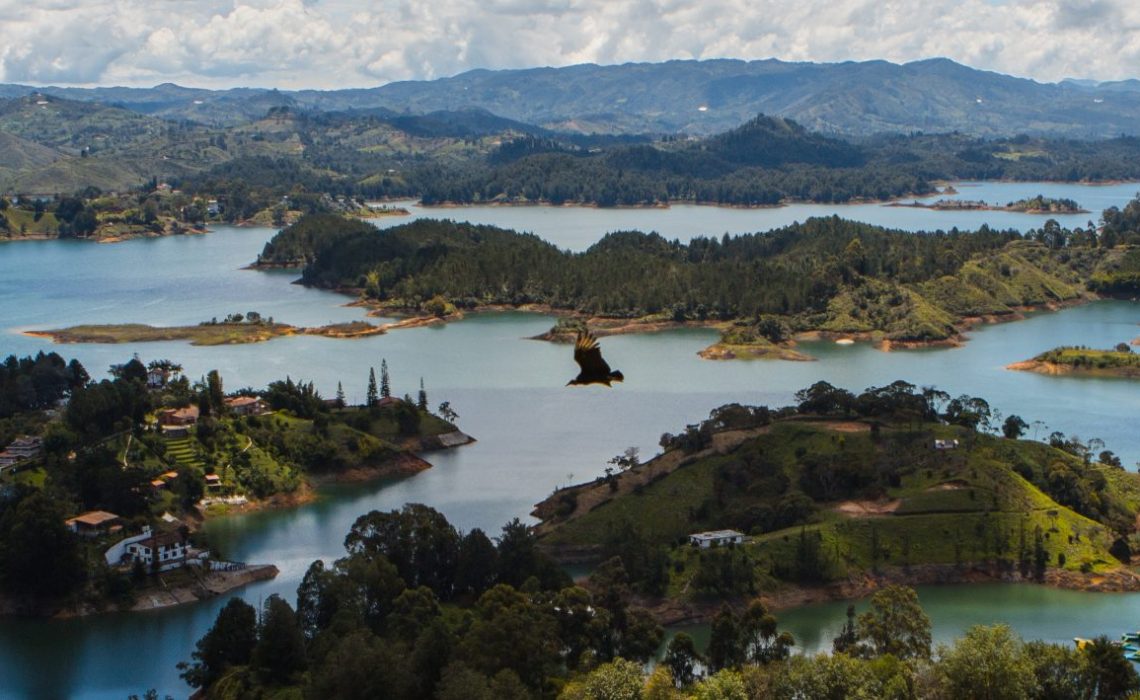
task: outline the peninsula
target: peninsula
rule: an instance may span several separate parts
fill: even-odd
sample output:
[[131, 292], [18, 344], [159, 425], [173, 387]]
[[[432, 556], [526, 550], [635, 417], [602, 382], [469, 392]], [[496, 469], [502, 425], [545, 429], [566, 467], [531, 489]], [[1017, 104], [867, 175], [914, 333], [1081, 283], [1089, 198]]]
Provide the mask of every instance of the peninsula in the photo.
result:
[[[277, 575], [274, 565], [217, 561], [197, 529], [205, 518], [234, 511], [293, 506], [318, 498], [321, 483], [404, 477], [432, 467], [420, 454], [473, 442], [453, 424], [457, 415], [445, 401], [432, 413], [422, 381], [417, 398], [394, 398], [386, 364], [367, 371], [366, 403], [349, 406], [339, 385], [336, 398], [324, 400], [311, 384], [286, 378], [257, 392], [247, 389], [227, 394], [217, 370], [192, 386], [177, 363], [156, 359], [145, 366], [137, 357], [111, 368], [111, 379], [93, 383], [80, 363], [42, 352], [34, 358], [8, 358], [0, 367], [0, 446], [0, 539], [0, 615], [73, 616], [108, 610], [142, 610], [194, 601]], [[66, 396], [66, 407], [52, 409]]]
[[1100, 350], [1077, 346], [1060, 347], [1040, 354], [1030, 360], [1009, 364], [1006, 369], [1034, 372], [1049, 375], [1069, 375], [1108, 376], [1140, 379], [1140, 354], [1133, 353], [1128, 343], [1119, 343], [1114, 349]]
[[[1000, 426], [1003, 436], [990, 435], [986, 427], [994, 414], [983, 398], [954, 397], [899, 381], [856, 395], [820, 382], [797, 393], [798, 405], [780, 410], [731, 404], [714, 410], [706, 421], [662, 438], [663, 453], [644, 463], [627, 453], [595, 481], [557, 490], [534, 508], [542, 548], [564, 562], [598, 563], [620, 555], [635, 588], [645, 593], [655, 612], [667, 623], [711, 618], [723, 600], [760, 598], [772, 609], [818, 600], [861, 597], [881, 585], [984, 581], [1038, 581], [1062, 587], [1096, 590], [1140, 590], [1140, 576], [1128, 565], [1140, 477], [1118, 467], [1111, 451], [1094, 459], [1081, 441], [1055, 436], [1049, 445], [1020, 439], [1025, 423], [1012, 415]], [[733, 545], [706, 549], [718, 536]]]

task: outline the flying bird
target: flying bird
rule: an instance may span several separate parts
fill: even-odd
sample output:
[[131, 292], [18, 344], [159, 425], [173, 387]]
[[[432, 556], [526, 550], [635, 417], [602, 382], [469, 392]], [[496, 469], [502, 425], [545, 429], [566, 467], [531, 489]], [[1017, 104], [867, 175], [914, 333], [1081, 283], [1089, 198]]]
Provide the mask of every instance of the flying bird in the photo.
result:
[[567, 386], [598, 383], [610, 386], [613, 381], [623, 381], [624, 377], [620, 371], [612, 370], [602, 357], [597, 340], [594, 335], [587, 330], [580, 330], [577, 336], [574, 352], [574, 358], [580, 368], [579, 374], [567, 383]]

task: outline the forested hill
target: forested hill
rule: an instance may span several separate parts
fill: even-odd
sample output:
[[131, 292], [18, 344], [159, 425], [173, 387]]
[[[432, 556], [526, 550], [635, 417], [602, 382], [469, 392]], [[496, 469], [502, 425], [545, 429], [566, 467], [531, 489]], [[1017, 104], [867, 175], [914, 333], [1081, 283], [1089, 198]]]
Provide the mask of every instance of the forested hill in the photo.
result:
[[611, 233], [582, 254], [563, 251], [533, 235], [464, 223], [422, 220], [383, 231], [330, 216], [308, 218], [284, 230], [266, 245], [260, 261], [271, 264], [306, 262], [302, 282], [320, 287], [358, 289], [366, 298], [392, 306], [411, 309], [440, 308], [440, 300], [465, 309], [487, 304], [541, 303], [586, 314], [635, 318], [658, 316], [666, 320], [752, 320], [774, 313], [790, 325], [764, 333], [783, 337], [788, 329], [880, 333], [897, 340], [931, 340], [952, 337], [957, 323], [967, 316], [1011, 313], [1016, 306], [1050, 303], [1080, 297], [1093, 274], [1115, 275], [1131, 249], [1098, 247], [1095, 233], [1066, 231], [1051, 227], [1024, 241], [1020, 233], [992, 231], [915, 234], [889, 230], [832, 217], [810, 220], [767, 233], [718, 238], [697, 238], [686, 244], [639, 232]]

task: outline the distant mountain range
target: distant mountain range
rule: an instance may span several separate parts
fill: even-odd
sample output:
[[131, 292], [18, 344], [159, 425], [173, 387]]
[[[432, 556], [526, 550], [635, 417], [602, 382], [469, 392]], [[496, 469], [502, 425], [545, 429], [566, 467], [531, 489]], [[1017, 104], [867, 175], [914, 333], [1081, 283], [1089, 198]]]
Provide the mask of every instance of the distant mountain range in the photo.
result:
[[397, 82], [371, 89], [285, 91], [258, 89], [204, 90], [165, 84], [150, 88], [38, 88], [0, 84], [0, 98], [26, 97], [33, 91], [74, 100], [95, 101], [149, 115], [215, 126], [228, 126], [260, 118], [273, 106], [315, 112], [364, 112], [387, 118], [478, 110], [485, 123], [495, 117], [562, 133], [634, 134], [638, 133], [707, 135], [726, 131], [762, 113], [793, 119], [811, 131], [854, 138], [886, 132], [959, 132], [976, 136], [1059, 136], [1086, 139], [1140, 134], [1140, 80], [1100, 83], [1072, 80], [1049, 84], [973, 69], [942, 58], [898, 65], [884, 61], [831, 63], [792, 63], [776, 60], [744, 61], [728, 59], [514, 70], [476, 70], [438, 80]]

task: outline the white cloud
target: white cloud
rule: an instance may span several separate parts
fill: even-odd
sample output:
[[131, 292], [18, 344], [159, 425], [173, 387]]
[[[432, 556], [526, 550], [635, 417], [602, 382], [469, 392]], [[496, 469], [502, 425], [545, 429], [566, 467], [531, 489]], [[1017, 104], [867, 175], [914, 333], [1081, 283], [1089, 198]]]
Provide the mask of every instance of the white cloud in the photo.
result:
[[369, 86], [396, 80], [442, 77], [474, 68], [505, 68], [697, 58], [776, 58], [792, 61], [830, 61], [884, 59], [898, 63], [941, 55], [975, 67], [1048, 81], [1077, 76], [1106, 80], [1134, 77], [1140, 61], [1140, 4], [1125, 0], [964, 0], [950, 4], [884, 0], [538, 0], [119, 0], [0, 0], [0, 81], [32, 84], [149, 85], [169, 81], [204, 87], [257, 86], [291, 88]]

